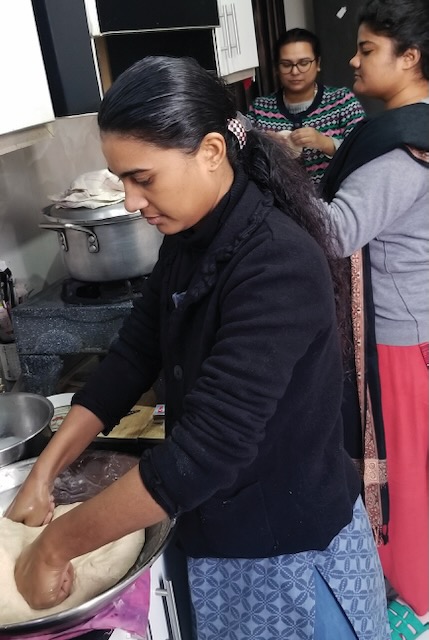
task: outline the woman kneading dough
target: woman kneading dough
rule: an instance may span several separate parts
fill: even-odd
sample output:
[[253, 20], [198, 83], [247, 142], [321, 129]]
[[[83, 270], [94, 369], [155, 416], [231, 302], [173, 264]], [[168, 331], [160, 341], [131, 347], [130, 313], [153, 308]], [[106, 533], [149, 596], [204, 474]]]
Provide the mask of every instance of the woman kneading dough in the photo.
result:
[[[324, 639], [333, 614], [340, 639], [384, 640], [388, 637], [384, 581], [370, 526], [360, 496], [360, 479], [343, 445], [341, 410], [343, 372], [333, 282], [341, 289], [329, 238], [309, 177], [278, 141], [247, 126], [224, 83], [189, 58], [145, 57], [117, 78], [103, 99], [98, 117], [103, 151], [110, 170], [124, 182], [126, 210], [139, 212], [165, 235], [158, 261], [108, 354], [83, 389], [74, 395], [72, 409], [37, 461], [7, 515], [13, 520], [37, 526], [48, 520], [52, 511], [50, 495], [54, 478], [73, 461], [100, 431], [112, 429], [164, 371], [166, 395], [166, 439], [144, 454], [136, 466], [101, 493], [52, 521], [18, 559], [15, 573], [18, 589], [33, 608], [44, 608], [66, 600], [72, 581], [72, 559], [168, 517], [177, 519], [177, 537], [187, 557], [188, 576], [197, 640], [257, 638], [287, 638]], [[263, 594], [259, 588], [261, 576], [265, 576]]]

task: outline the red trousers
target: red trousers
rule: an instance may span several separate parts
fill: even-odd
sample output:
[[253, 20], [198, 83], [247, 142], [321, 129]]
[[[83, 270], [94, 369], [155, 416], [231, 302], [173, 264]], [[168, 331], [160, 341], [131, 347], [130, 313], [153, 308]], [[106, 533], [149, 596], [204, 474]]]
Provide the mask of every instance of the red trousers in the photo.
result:
[[384, 546], [378, 547], [384, 574], [400, 597], [419, 615], [427, 613], [429, 606], [429, 535], [428, 454], [428, 378], [427, 344], [401, 347], [378, 345], [378, 351], [383, 413], [385, 430], [390, 505], [389, 542]]

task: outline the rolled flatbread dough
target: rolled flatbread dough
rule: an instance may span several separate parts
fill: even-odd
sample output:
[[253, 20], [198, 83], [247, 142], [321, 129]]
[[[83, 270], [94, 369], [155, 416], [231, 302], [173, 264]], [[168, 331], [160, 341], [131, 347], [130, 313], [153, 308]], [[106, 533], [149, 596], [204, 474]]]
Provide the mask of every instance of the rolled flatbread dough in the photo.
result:
[[[33, 542], [46, 526], [31, 527], [0, 516], [0, 625], [23, 622], [57, 613], [77, 606], [89, 600], [117, 583], [134, 563], [143, 546], [145, 537], [144, 530], [140, 530], [102, 547], [72, 560], [75, 573], [72, 591], [69, 597], [62, 603], [49, 609], [35, 610], [30, 607], [17, 589], [14, 577], [14, 569], [16, 561], [24, 547]], [[55, 518], [75, 507], [81, 503], [75, 503], [70, 505], [62, 505], [55, 508], [54, 513]]]

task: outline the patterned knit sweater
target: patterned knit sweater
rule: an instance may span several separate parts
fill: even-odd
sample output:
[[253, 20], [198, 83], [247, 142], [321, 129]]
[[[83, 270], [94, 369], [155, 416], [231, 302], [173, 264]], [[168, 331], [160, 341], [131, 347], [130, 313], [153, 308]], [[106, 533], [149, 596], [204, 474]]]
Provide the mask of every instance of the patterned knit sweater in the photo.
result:
[[[303, 127], [311, 127], [315, 128], [325, 135], [333, 137], [340, 143], [349, 132], [353, 129], [354, 125], [365, 117], [365, 113], [361, 105], [353, 93], [347, 88], [337, 88], [318, 85], [318, 89], [314, 99], [309, 108], [298, 113], [291, 113], [284, 103], [282, 90], [268, 96], [256, 98], [250, 106], [247, 115], [255, 127], [268, 131], [294, 130]], [[316, 149], [304, 148], [303, 153], [300, 157], [301, 161], [315, 183], [319, 183], [329, 163], [331, 157]]]

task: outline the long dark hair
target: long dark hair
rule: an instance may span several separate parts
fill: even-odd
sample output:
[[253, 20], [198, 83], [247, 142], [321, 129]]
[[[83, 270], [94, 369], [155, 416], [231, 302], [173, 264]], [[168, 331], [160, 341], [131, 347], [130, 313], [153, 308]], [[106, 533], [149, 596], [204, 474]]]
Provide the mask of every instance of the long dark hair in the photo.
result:
[[408, 48], [415, 47], [421, 51], [421, 62], [420, 66], [423, 77], [429, 80], [429, 0], [368, 0], [359, 11], [358, 20], [359, 24], [364, 23], [375, 33], [391, 38], [394, 43], [396, 56], [402, 55]]
[[320, 41], [317, 35], [307, 29], [301, 28], [294, 28], [286, 31], [280, 35], [274, 46], [273, 54], [273, 58], [276, 65], [279, 63], [280, 57], [280, 51], [283, 46], [291, 43], [306, 42], [310, 44], [312, 48], [314, 56], [318, 61], [321, 56], [321, 48]]
[[98, 122], [101, 132], [111, 132], [152, 143], [164, 149], [179, 149], [188, 154], [196, 153], [204, 136], [210, 132], [219, 132], [226, 141], [228, 158], [234, 170], [240, 166], [264, 193], [270, 193], [276, 206], [310, 234], [324, 250], [331, 268], [340, 321], [343, 316], [341, 261], [336, 259], [332, 237], [327, 228], [327, 222], [317, 204], [316, 193], [306, 172], [284, 147], [264, 132], [252, 129], [247, 132], [247, 142], [241, 151], [237, 139], [227, 128], [228, 120], [237, 116], [234, 100], [223, 80], [206, 71], [193, 58], [162, 56], [149, 56], [137, 62], [119, 76], [105, 95], [98, 114]]

